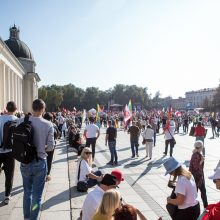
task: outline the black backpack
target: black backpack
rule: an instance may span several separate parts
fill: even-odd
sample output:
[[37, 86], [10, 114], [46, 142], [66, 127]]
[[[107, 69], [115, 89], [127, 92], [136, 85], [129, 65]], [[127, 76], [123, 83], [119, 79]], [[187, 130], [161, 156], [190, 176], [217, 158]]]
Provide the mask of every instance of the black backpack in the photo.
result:
[[5, 122], [5, 123], [3, 127], [3, 139], [1, 144], [1, 148], [6, 149], [12, 149], [12, 139], [13, 133], [15, 129], [17, 122], [18, 121], [9, 121]]
[[36, 148], [33, 143], [33, 139], [34, 131], [30, 121], [29, 120], [29, 116], [28, 116], [24, 118], [24, 122], [21, 123], [14, 129], [13, 138], [12, 154], [15, 159], [20, 162], [27, 164], [31, 162], [35, 159], [38, 159], [37, 154]]

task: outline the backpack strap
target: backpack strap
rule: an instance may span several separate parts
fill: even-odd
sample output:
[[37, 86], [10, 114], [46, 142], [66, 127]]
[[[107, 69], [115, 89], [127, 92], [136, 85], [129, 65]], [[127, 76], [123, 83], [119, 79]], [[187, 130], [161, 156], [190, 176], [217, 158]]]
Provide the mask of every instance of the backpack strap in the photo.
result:
[[31, 116], [27, 115], [24, 117], [24, 122], [27, 123], [29, 122], [29, 117]]
[[78, 173], [78, 180], [79, 182], [80, 172], [81, 164], [82, 160], [81, 160], [79, 164]]

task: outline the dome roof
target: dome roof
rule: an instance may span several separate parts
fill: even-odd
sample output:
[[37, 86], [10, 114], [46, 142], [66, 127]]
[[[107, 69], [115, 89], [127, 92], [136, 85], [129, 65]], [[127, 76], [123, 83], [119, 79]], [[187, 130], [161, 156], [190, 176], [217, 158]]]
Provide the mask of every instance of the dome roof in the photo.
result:
[[10, 38], [4, 42], [6, 43], [6, 44], [12, 52], [17, 58], [24, 58], [33, 60], [33, 57], [31, 52], [29, 48], [24, 42], [19, 39], [19, 30], [14, 24], [14, 26], [10, 28]]

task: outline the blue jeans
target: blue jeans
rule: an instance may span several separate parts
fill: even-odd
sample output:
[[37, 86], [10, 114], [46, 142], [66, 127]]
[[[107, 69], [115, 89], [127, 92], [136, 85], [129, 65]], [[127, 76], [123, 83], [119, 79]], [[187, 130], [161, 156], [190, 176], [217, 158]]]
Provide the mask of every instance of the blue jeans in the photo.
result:
[[136, 151], [136, 155], [138, 155], [138, 149], [139, 143], [138, 145], [138, 140], [133, 141], [133, 140], [130, 141], [131, 147], [132, 155], [134, 158], [135, 154]]
[[47, 174], [47, 164], [46, 159], [40, 159], [39, 157], [39, 160], [34, 159], [31, 163], [27, 164], [21, 164], [20, 168], [23, 180], [24, 195], [23, 198], [23, 208], [24, 218], [32, 220], [37, 220], [41, 206], [41, 200], [44, 187], [45, 183], [45, 179]]
[[[90, 188], [96, 185], [98, 182], [96, 179], [93, 179], [89, 178], [87, 182], [88, 184], [88, 188]], [[99, 170], [98, 170], [92, 174], [95, 174], [97, 176], [101, 176], [102, 174], [103, 173]]]
[[112, 141], [114, 142], [108, 142], [109, 149], [111, 154], [111, 162], [117, 162], [118, 160], [116, 149], [116, 141]]

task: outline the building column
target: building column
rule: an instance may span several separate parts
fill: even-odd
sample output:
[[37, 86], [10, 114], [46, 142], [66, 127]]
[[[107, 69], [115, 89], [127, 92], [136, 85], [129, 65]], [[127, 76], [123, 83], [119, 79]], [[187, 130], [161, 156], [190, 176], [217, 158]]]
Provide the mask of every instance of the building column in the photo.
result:
[[4, 66], [3, 62], [0, 61], [0, 110], [1, 112], [4, 108]]
[[13, 73], [14, 77], [14, 100], [17, 106], [18, 102], [18, 98], [17, 100], [18, 95], [17, 88], [17, 80], [18, 76], [17, 75], [14, 71]]
[[14, 98], [15, 98], [14, 95], [14, 75], [12, 70], [10, 69], [9, 69], [10, 83], [10, 100], [8, 101], [15, 101]]

